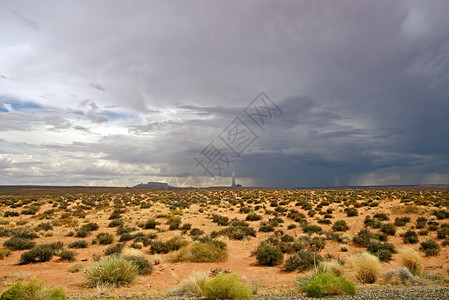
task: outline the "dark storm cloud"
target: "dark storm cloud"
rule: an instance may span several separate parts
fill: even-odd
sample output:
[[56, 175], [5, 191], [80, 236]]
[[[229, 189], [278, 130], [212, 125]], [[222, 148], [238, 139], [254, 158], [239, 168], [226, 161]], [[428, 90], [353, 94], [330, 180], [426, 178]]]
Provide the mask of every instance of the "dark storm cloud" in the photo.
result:
[[[25, 154], [33, 156], [34, 162], [51, 165], [55, 184], [62, 176], [83, 183], [115, 184], [120, 176], [129, 182], [152, 175], [169, 176], [180, 172], [203, 173], [194, 164], [193, 157], [213, 140], [221, 149], [227, 149], [217, 136], [238, 115], [254, 130], [258, 137], [235, 162], [238, 176], [252, 179], [255, 184], [286, 187], [354, 184], [449, 183], [449, 121], [449, 36], [448, 1], [419, 1], [248, 1], [187, 1], [176, 3], [164, 1], [102, 2], [6, 1], [7, 10], [0, 12], [0, 54], [2, 58], [0, 89], [17, 102], [0, 103], [0, 137], [10, 144], [0, 143], [1, 166], [26, 160]], [[284, 111], [281, 117], [270, 120], [263, 132], [242, 111], [262, 90]], [[31, 167], [32, 182], [50, 174], [38, 165]], [[16, 166], [8, 171], [9, 178], [23, 178], [24, 171]], [[41, 135], [43, 141], [27, 144], [27, 139]], [[12, 154], [20, 148], [20, 155]], [[41, 155], [47, 150], [51, 155]]]

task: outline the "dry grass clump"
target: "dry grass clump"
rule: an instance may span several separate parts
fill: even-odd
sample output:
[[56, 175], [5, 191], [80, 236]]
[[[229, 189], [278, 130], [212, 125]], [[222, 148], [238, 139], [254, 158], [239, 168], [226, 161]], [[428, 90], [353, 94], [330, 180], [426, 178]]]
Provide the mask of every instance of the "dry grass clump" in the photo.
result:
[[321, 273], [333, 273], [338, 276], [342, 276], [344, 273], [344, 269], [342, 265], [337, 260], [333, 259], [332, 260], [319, 262], [321, 263], [319, 264], [318, 268], [318, 271]]
[[187, 295], [197, 297], [204, 297], [204, 286], [207, 281], [209, 278], [208, 274], [205, 272], [197, 271], [193, 271], [191, 274], [182, 285], [182, 289], [184, 290]]
[[221, 248], [213, 243], [198, 243], [196, 242], [185, 246], [182, 248], [173, 256], [172, 261], [175, 262], [193, 262], [197, 263], [216, 262], [222, 262], [227, 260], [227, 253], [226, 248]]
[[115, 255], [111, 255], [100, 260], [94, 263], [85, 271], [85, 275], [87, 280], [87, 286], [92, 287], [104, 284], [114, 286], [118, 286], [127, 285], [133, 283], [135, 279], [138, 275], [138, 266], [126, 258]]
[[408, 247], [406, 248], [402, 248], [399, 252], [399, 254], [401, 266], [408, 268], [413, 274], [417, 274], [421, 271], [422, 267], [422, 260], [418, 251], [412, 248]]
[[124, 247], [121, 252], [120, 255], [125, 257], [138, 256], [144, 256], [144, 254], [141, 250], [129, 247]]
[[356, 279], [363, 283], [370, 284], [376, 282], [379, 276], [380, 268], [380, 263], [379, 259], [375, 256], [367, 252], [362, 252], [348, 257], [347, 261], [352, 268], [355, 272]]

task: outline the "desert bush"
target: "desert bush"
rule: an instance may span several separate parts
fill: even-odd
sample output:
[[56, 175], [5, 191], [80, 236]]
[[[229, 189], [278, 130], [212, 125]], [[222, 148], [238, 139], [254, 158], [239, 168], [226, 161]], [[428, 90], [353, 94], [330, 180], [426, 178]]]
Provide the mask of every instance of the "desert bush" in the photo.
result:
[[108, 225], [108, 227], [119, 227], [124, 225], [124, 221], [121, 219], [113, 219]]
[[154, 229], [161, 223], [159, 222], [154, 219], [151, 219], [146, 222], [145, 221], [144, 228], [145, 229]]
[[229, 218], [225, 216], [222, 216], [215, 214], [212, 217], [212, 222], [213, 222], [220, 226], [227, 226], [229, 223]]
[[30, 249], [34, 247], [36, 244], [33, 240], [22, 238], [17, 237], [13, 237], [3, 242], [3, 246], [13, 251]]
[[182, 285], [182, 289], [187, 296], [200, 297], [204, 297], [204, 286], [205, 284], [209, 279], [207, 272], [193, 271], [186, 281], [184, 281]]
[[10, 250], [6, 248], [0, 248], [0, 260], [2, 260], [6, 257], [7, 257], [11, 254], [11, 250]]
[[88, 287], [94, 287], [100, 285], [111, 285], [116, 287], [119, 286], [128, 285], [134, 282], [135, 279], [138, 275], [138, 267], [131, 261], [126, 258], [115, 255], [111, 255], [93, 263], [93, 264], [86, 269], [85, 274], [86, 279]]
[[406, 248], [400, 249], [399, 254], [401, 266], [408, 268], [413, 274], [419, 274], [422, 268], [422, 261], [419, 252], [412, 248]]
[[62, 250], [58, 252], [57, 255], [60, 259], [61, 260], [69, 261], [70, 262], [75, 260], [75, 256], [77, 255], [75, 252], [67, 250]]
[[158, 241], [152, 241], [150, 249], [151, 253], [155, 254], [158, 253], [158, 254], [163, 253], [167, 253], [171, 251], [175, 251], [186, 245], [187, 245], [187, 241], [179, 237], [173, 237], [173, 238], [167, 241], [168, 242]]
[[410, 217], [397, 217], [396, 219], [395, 217], [394, 225], [398, 227], [402, 227], [405, 226], [409, 221], [410, 223]]
[[249, 212], [251, 213], [248, 213], [246, 217], [246, 221], [257, 221], [262, 219], [263, 218], [259, 215], [253, 212]]
[[285, 262], [283, 269], [285, 271], [290, 272], [298, 269], [301, 272], [309, 270], [315, 267], [321, 260], [322, 262], [322, 257], [318, 253], [307, 250], [300, 250], [289, 257]]
[[436, 256], [439, 254], [440, 248], [439, 244], [433, 240], [428, 240], [426, 241], [421, 243], [421, 250], [423, 250], [424, 251], [426, 256]]
[[74, 273], [79, 272], [83, 270], [84, 270], [84, 266], [80, 264], [75, 264], [71, 266], [70, 266], [68, 270], [69, 272]]
[[350, 256], [347, 260], [350, 265], [355, 272], [355, 276], [360, 282], [368, 284], [375, 283], [379, 275], [380, 267], [380, 263], [379, 259], [375, 256], [367, 252], [362, 252], [357, 254]]
[[423, 217], [419, 217], [416, 222], [416, 229], [421, 229], [425, 228], [425, 227], [427, 223], [427, 218]]
[[204, 234], [204, 231], [198, 228], [194, 228], [190, 230], [190, 235], [195, 237], [196, 236], [200, 236]]
[[40, 223], [37, 227], [36, 226], [37, 230], [41, 230], [46, 231], [53, 230], [53, 225], [51, 223], [47, 222], [42, 222], [44, 223]]
[[282, 269], [287, 272], [291, 272], [298, 269], [301, 265], [301, 260], [298, 254], [296, 253], [293, 254], [287, 258], [284, 264]]
[[204, 285], [204, 296], [208, 299], [247, 299], [250, 295], [250, 291], [248, 287], [241, 282], [239, 276], [231, 273], [232, 274], [221, 274], [208, 281]]
[[332, 273], [320, 273], [312, 278], [305, 286], [305, 292], [308, 297], [319, 298], [326, 296], [337, 295], [352, 295], [356, 294], [356, 288], [354, 283], [344, 277], [336, 275]]
[[106, 245], [111, 244], [114, 240], [114, 236], [112, 234], [108, 233], [106, 233], [102, 232], [102, 233], [97, 234], [96, 238], [97, 242], [101, 245]]
[[177, 262], [192, 262], [196, 263], [217, 262], [221, 262], [226, 261], [227, 257], [227, 253], [226, 248], [221, 248], [212, 242], [206, 243], [193, 242], [192, 244], [182, 247], [179, 251], [173, 258], [172, 261]]
[[68, 245], [69, 248], [76, 248], [78, 249], [83, 248], [87, 248], [88, 246], [88, 245], [87, 241], [82, 240], [78, 240], [73, 242]]
[[389, 221], [390, 218], [389, 217], [386, 213], [377, 213], [372, 217], [375, 219], [377, 219], [381, 221]]
[[342, 232], [349, 230], [349, 226], [347, 224], [344, 220], [338, 220], [333, 224], [332, 229], [333, 231]]
[[396, 230], [395, 225], [394, 225], [391, 223], [385, 223], [387, 224], [382, 224], [380, 227], [381, 232], [382, 232], [388, 235], [394, 236], [396, 232]]
[[16, 211], [5, 211], [4, 213], [4, 217], [13, 217], [21, 215]]
[[169, 226], [169, 230], [176, 230], [180, 228], [181, 223], [181, 219], [178, 217], [174, 218], [170, 218], [167, 222], [167, 223]]
[[26, 284], [19, 281], [1, 294], [0, 299], [3, 300], [67, 300], [66, 296], [62, 289], [58, 288], [50, 289], [46, 289], [43, 282], [39, 282], [34, 280]]
[[46, 262], [52, 259], [56, 252], [58, 252], [62, 250], [62, 243], [58, 242], [55, 243], [39, 245], [26, 252], [22, 253], [21, 257], [20, 258], [19, 264], [23, 265], [26, 264], [38, 262]]
[[438, 230], [437, 231], [437, 236], [439, 239], [443, 239], [447, 237], [449, 237], [449, 228], [445, 227], [446, 228], [442, 228]]
[[350, 217], [358, 216], [358, 212], [356, 208], [347, 208], [346, 210], [345, 208], [347, 216]]
[[105, 255], [109, 255], [120, 254], [125, 246], [126, 245], [122, 243], [118, 243], [115, 245], [110, 246], [104, 250], [105, 254]]
[[140, 256], [125, 256], [125, 260], [126, 259], [131, 262], [135, 265], [137, 266], [137, 270], [139, 275], [148, 275], [152, 273], [154, 269], [151, 263], [145, 258], [144, 257], [139, 255]]
[[415, 231], [409, 230], [404, 234], [403, 238], [403, 242], [406, 243], [414, 244], [419, 242], [418, 234]]
[[261, 243], [257, 248], [254, 253], [258, 262], [258, 264], [266, 266], [273, 266], [281, 264], [283, 261], [283, 254], [279, 246], [274, 245]]
[[344, 269], [342, 265], [338, 260], [332, 259], [331, 260], [323, 261], [320, 262], [317, 269], [319, 273], [332, 273], [338, 276], [343, 276], [344, 272]]

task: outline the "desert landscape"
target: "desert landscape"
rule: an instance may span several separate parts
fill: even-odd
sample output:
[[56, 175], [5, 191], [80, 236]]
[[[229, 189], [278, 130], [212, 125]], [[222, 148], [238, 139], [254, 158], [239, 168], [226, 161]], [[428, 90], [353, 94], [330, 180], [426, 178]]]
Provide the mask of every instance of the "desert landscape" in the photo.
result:
[[[170, 190], [118, 189], [68, 189], [60, 188], [51, 190], [18, 188], [3, 190], [0, 199], [0, 244], [0, 290], [4, 291], [19, 281], [44, 280], [46, 288], [61, 288], [68, 297], [111, 295], [170, 296], [185, 296], [190, 294], [185, 288], [191, 272], [207, 274], [211, 278], [219, 274], [234, 273], [249, 286], [254, 294], [275, 293], [302, 293], [298, 288], [298, 277], [310, 274], [318, 266], [331, 262], [338, 263], [342, 273], [360, 288], [367, 286], [390, 286], [424, 284], [447, 285], [449, 278], [449, 189], [315, 189], [307, 190], [241, 189], [231, 188]], [[94, 281], [88, 276], [92, 266], [108, 257], [140, 257], [141, 274], [129, 282]], [[378, 258], [380, 269], [372, 282], [360, 277], [350, 260], [363, 252]], [[419, 261], [415, 269], [404, 263], [404, 249], [417, 253]], [[413, 274], [409, 282], [395, 273], [405, 264]], [[54, 249], [43, 254], [45, 247]]]

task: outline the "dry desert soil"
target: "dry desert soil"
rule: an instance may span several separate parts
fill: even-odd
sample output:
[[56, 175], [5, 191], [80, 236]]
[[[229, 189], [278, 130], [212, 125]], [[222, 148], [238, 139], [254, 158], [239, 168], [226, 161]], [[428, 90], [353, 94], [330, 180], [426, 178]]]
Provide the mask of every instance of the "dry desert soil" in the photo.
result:
[[[138, 248], [144, 257], [154, 265], [154, 270], [150, 275], [139, 276], [133, 285], [115, 288], [111, 291], [117, 295], [142, 294], [160, 296], [179, 289], [183, 281], [195, 270], [208, 272], [215, 270], [235, 273], [248, 280], [260, 278], [259, 292], [291, 293], [295, 291], [295, 277], [311, 272], [298, 269], [290, 272], [283, 270], [283, 264], [272, 266], [261, 266], [253, 253], [260, 243], [270, 238], [278, 242], [284, 253], [284, 261], [300, 248], [314, 247], [313, 252], [323, 258], [334, 258], [344, 263], [346, 258], [355, 253], [367, 250], [367, 246], [353, 240], [361, 230], [366, 229], [372, 233], [377, 242], [392, 244], [396, 251], [391, 253], [391, 259], [382, 257], [379, 281], [374, 285], [385, 286], [382, 275], [401, 266], [398, 251], [405, 247], [412, 247], [419, 251], [424, 266], [419, 277], [423, 280], [434, 275], [440, 285], [446, 285], [448, 279], [449, 259], [449, 189], [335, 189], [291, 190], [261, 189], [202, 189], [178, 190], [112, 189], [47, 189], [43, 187], [35, 189], [0, 189], [0, 248], [10, 253], [0, 261], [0, 293], [19, 280], [26, 281], [33, 278], [45, 280], [46, 287], [61, 287], [67, 295], [93, 295], [103, 292], [95, 288], [85, 287], [86, 278], [81, 268], [75, 270], [73, 266], [78, 264], [87, 269], [96, 259], [105, 256], [105, 249], [122, 242], [126, 248]], [[175, 237], [185, 243], [190, 243], [204, 235], [212, 237], [226, 243], [227, 259], [222, 262], [204, 263], [172, 262], [177, 252], [159, 253], [154, 243], [158, 241], [165, 242]], [[28, 250], [8, 250], [4, 243], [20, 232], [34, 233], [36, 237], [32, 239], [37, 245], [63, 241], [64, 248], [77, 253], [73, 261], [62, 260], [57, 256], [52, 257], [49, 261], [19, 264], [22, 254]], [[111, 244], [99, 244], [97, 238], [98, 233], [109, 233], [114, 237]], [[432, 252], [425, 252], [421, 244], [428, 240], [435, 240], [439, 248]], [[344, 264], [345, 276], [357, 283], [357, 278], [348, 264]], [[337, 232], [333, 226], [337, 220], [344, 220], [349, 229]], [[81, 240], [87, 241], [87, 248], [69, 248], [72, 243]], [[382, 228], [388, 223], [394, 230], [394, 234], [382, 234]], [[416, 232], [415, 239], [407, 240], [403, 235], [408, 231]], [[90, 228], [88, 224], [96, 224], [84, 235], [81, 228]], [[239, 226], [247, 227], [254, 230], [243, 230]]]

